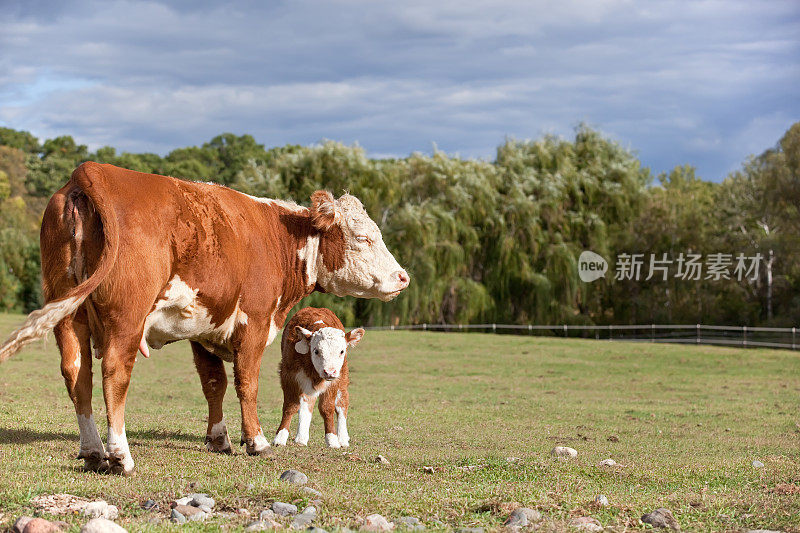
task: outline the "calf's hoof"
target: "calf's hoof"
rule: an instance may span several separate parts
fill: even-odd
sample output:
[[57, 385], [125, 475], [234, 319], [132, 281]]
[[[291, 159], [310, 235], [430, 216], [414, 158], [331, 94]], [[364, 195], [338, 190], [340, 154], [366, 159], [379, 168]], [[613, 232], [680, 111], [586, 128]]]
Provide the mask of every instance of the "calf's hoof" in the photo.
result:
[[325, 439], [326, 445], [330, 448], [340, 448], [341, 446], [339, 438], [336, 434], [330, 433], [325, 434]]
[[224, 454], [232, 454], [232, 445], [226, 432], [213, 438], [209, 435], [206, 436], [205, 441], [208, 451]]

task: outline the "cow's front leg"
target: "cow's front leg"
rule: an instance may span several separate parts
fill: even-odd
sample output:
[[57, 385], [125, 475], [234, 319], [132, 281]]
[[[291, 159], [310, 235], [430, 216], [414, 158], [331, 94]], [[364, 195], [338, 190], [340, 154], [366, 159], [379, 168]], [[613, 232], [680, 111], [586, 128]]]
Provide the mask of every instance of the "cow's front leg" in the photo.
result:
[[246, 452], [250, 455], [270, 455], [274, 454], [263, 432], [258, 418], [257, 410], [258, 383], [262, 353], [266, 344], [265, 340], [257, 341], [251, 338], [249, 343], [247, 338], [234, 356], [234, 383], [240, 403], [242, 418], [242, 443], [246, 445]]
[[134, 462], [131, 456], [125, 430], [124, 413], [127, 393], [141, 335], [135, 336], [126, 340], [119, 339], [112, 334], [110, 344], [103, 352], [102, 368], [104, 397], [106, 406], [108, 426], [108, 435], [106, 447], [106, 453], [110, 472], [115, 474], [128, 475], [134, 474]]
[[65, 318], [55, 327], [54, 334], [62, 356], [61, 369], [68, 393], [74, 405], [80, 432], [80, 446], [77, 458], [84, 459], [84, 468], [89, 471], [97, 471], [107, 468], [105, 450], [93, 417], [92, 406], [92, 361], [89, 330], [86, 321], [86, 312], [82, 307], [75, 316]]
[[228, 454], [233, 452], [222, 409], [223, 401], [227, 386], [227, 377], [223, 363], [221, 359], [196, 342], [191, 342], [195, 365], [201, 380], [202, 389], [208, 403], [208, 418], [207, 433], [205, 441], [209, 451]]

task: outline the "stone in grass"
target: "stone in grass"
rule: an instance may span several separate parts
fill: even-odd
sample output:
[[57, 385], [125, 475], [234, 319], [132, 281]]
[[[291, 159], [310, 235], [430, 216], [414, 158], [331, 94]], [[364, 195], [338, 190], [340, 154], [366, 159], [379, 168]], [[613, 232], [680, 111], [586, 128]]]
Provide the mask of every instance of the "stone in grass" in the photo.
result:
[[271, 509], [276, 515], [281, 516], [288, 516], [297, 514], [298, 510], [296, 505], [286, 503], [282, 502], [274, 502], [271, 507]]
[[601, 507], [606, 507], [610, 505], [608, 498], [605, 495], [601, 494], [597, 496], [593, 500], [595, 504]]
[[206, 506], [213, 509], [215, 505], [215, 500], [206, 494], [190, 494], [191, 499], [190, 504], [196, 507]]
[[668, 528], [676, 531], [680, 531], [680, 526], [670, 511], [665, 508], [659, 508], [642, 516], [641, 521], [657, 528]]
[[526, 527], [529, 523], [526, 513], [520, 508], [518, 508], [513, 511], [505, 521], [503, 525], [506, 527]]
[[419, 530], [424, 530], [425, 526], [422, 524], [418, 518], [411, 516], [401, 516], [395, 523], [396, 526], [406, 529]]
[[62, 531], [62, 527], [55, 523], [42, 518], [33, 518], [26, 523], [24, 528], [22, 531], [25, 533], [59, 533]]
[[485, 531], [483, 527], [476, 527], [474, 528], [460, 528], [456, 530], [456, 533], [484, 533]]
[[191, 505], [193, 498], [192, 496], [185, 496], [174, 501], [174, 505], [171, 506], [173, 507], [176, 505], [182, 505], [186, 506]]
[[80, 533], [127, 533], [127, 530], [121, 526], [107, 519], [101, 517], [97, 517], [90, 520], [80, 528]]
[[327, 530], [317, 527], [310, 527], [306, 530], [310, 533], [328, 533]]
[[176, 508], [171, 509], [170, 520], [172, 521], [181, 524], [186, 522], [187, 521], [185, 516], [179, 512]]
[[304, 530], [310, 527], [315, 517], [314, 515], [308, 515], [303, 513], [296, 515], [290, 525], [290, 528], [296, 530]]
[[301, 488], [301, 492], [312, 496], [321, 497], [322, 493], [319, 491], [310, 487], [305, 486]]
[[12, 533], [22, 533], [28, 523], [34, 519], [34, 517], [26, 516], [21, 516], [15, 522], [11, 529]]
[[196, 507], [188, 505], [178, 505], [172, 509], [181, 514], [188, 519], [195, 515], [203, 512], [202, 510]]
[[575, 449], [569, 447], [559, 446], [555, 446], [551, 451], [551, 455], [560, 458], [569, 459], [577, 457], [578, 453]]
[[606, 459], [605, 459], [598, 463], [598, 467], [609, 467], [617, 465], [616, 461], [610, 458]]
[[765, 466], [763, 462], [756, 460], [755, 459], [752, 463], [752, 466], [755, 468], [761, 468]]
[[262, 521], [258, 521], [252, 522], [247, 525], [244, 530], [246, 532], [264, 531], [278, 529], [282, 527], [281, 525], [275, 522]]
[[363, 525], [361, 526], [360, 531], [381, 532], [386, 531], [390, 531], [394, 529], [394, 525], [381, 515], [379, 514], [372, 514], [367, 516]]
[[151, 510], [157, 508], [158, 504], [153, 500], [152, 499], [148, 499], [141, 504], [141, 507], [146, 510]]
[[81, 511], [82, 515], [92, 518], [99, 517], [111, 520], [118, 518], [119, 512], [117, 507], [109, 504], [103, 500], [99, 500], [88, 503]]
[[386, 457], [382, 455], [379, 455], [375, 457], [374, 462], [377, 463], [386, 465], [390, 464], [390, 462]]
[[296, 470], [291, 469], [284, 472], [280, 475], [280, 479], [287, 482], [299, 485], [304, 485], [308, 482], [308, 478], [305, 474], [301, 472]]
[[582, 531], [597, 532], [603, 531], [603, 527], [598, 520], [592, 517], [575, 517], [568, 523], [571, 528], [577, 529]]

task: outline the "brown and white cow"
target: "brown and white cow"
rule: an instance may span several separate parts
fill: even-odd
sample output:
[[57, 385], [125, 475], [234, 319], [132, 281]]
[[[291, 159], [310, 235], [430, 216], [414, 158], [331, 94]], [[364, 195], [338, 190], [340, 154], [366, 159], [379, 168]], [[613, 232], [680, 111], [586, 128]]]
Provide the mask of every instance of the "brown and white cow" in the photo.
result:
[[[109, 468], [113, 473], [130, 474], [134, 468], [125, 433], [124, 410], [131, 373], [138, 349], [147, 357], [152, 349], [177, 340], [189, 340], [209, 410], [206, 442], [210, 451], [231, 453], [231, 445], [222, 411], [222, 401], [228, 384], [222, 361], [232, 362], [242, 416], [242, 439], [250, 455], [269, 451], [256, 411], [259, 372], [263, 350], [274, 338], [290, 309], [313, 290], [389, 301], [407, 287], [410, 280], [383, 243], [381, 232], [355, 197], [346, 194], [337, 200], [328, 192], [318, 191], [311, 196], [311, 208], [275, 200], [254, 198], [222, 186], [191, 182], [88, 162], [75, 169], [69, 182], [52, 197], [44, 214], [41, 231], [42, 275], [46, 306], [30, 314], [25, 323], [0, 347], [0, 362], [53, 328], [62, 357], [61, 368], [80, 426], [80, 453], [88, 470]], [[92, 415], [92, 345], [102, 362], [102, 382], [108, 422], [108, 437], [105, 451]]]
[[278, 446], [286, 445], [293, 415], [298, 414], [298, 427], [295, 440], [298, 444], [307, 445], [314, 404], [319, 396], [319, 410], [324, 422], [326, 444], [331, 448], [349, 447], [349, 436], [346, 423], [349, 406], [349, 371], [347, 361], [348, 348], [356, 346], [366, 332], [362, 327], [346, 333], [339, 318], [329, 309], [308, 307], [300, 310], [294, 315], [285, 328], [281, 342], [282, 354], [279, 373], [284, 396], [282, 418], [273, 443]]

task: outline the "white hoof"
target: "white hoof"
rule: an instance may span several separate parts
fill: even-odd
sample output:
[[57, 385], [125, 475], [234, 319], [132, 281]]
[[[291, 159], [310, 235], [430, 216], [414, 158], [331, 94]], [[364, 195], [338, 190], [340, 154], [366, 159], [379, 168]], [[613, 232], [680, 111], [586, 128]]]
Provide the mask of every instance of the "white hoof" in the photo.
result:
[[287, 429], [281, 429], [276, 435], [273, 442], [274, 446], [284, 446], [287, 444], [289, 433]]
[[330, 448], [340, 448], [341, 446], [340, 441], [337, 435], [332, 433], [328, 433], [325, 435], [325, 439], [326, 445]]

